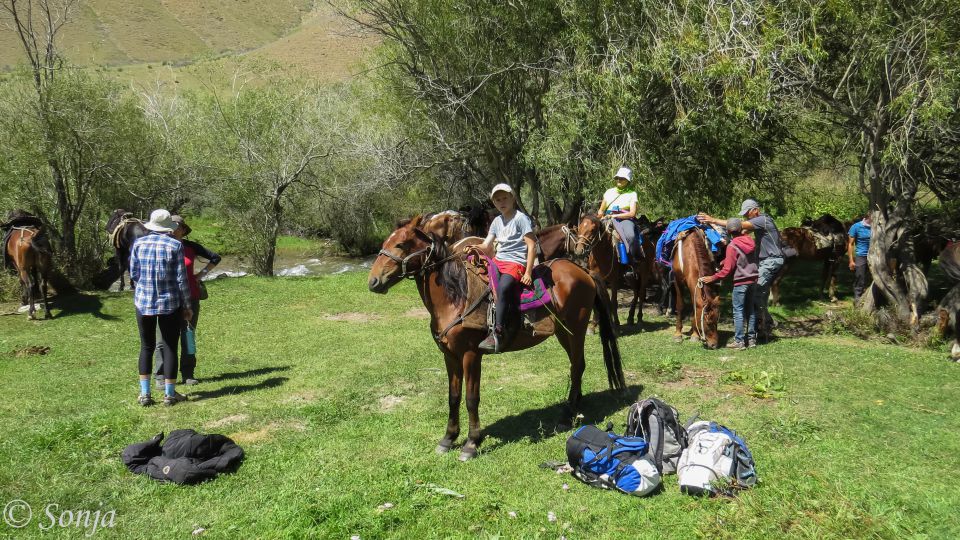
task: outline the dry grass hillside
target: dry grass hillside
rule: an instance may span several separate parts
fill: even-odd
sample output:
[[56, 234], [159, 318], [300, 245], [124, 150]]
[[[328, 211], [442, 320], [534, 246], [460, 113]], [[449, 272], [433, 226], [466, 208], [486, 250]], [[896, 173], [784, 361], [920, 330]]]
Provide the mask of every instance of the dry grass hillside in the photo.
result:
[[[59, 46], [67, 58], [80, 65], [105, 67], [138, 82], [178, 77], [179, 67], [213, 60], [222, 63], [238, 57], [260, 58], [304, 69], [325, 80], [343, 79], [355, 71], [362, 56], [375, 42], [351, 33], [348, 24], [335, 14], [327, 3], [300, 0], [83, 0], [72, 13], [71, 21], [63, 30]], [[0, 28], [0, 70], [8, 70], [24, 59], [18, 39], [13, 29], [3, 24]]]

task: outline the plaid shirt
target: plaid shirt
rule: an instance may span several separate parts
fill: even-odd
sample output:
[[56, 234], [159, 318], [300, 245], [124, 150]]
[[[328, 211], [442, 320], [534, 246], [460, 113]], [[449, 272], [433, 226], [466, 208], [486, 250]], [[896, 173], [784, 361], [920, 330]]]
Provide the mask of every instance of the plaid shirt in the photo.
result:
[[150, 234], [138, 239], [131, 248], [130, 266], [129, 270], [131, 281], [136, 284], [134, 302], [137, 309], [142, 315], [155, 315], [172, 313], [181, 307], [189, 305], [190, 291], [184, 261], [184, 253], [182, 243], [173, 237], [161, 234]]

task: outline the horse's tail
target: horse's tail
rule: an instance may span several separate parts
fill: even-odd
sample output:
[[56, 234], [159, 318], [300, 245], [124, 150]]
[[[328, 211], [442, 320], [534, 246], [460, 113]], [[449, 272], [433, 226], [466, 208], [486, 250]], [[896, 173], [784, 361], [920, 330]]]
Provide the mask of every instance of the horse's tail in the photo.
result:
[[616, 390], [622, 390], [626, 388], [618, 342], [611, 315], [611, 303], [604, 285], [597, 276], [592, 276], [596, 288], [595, 307], [599, 328], [609, 386]]

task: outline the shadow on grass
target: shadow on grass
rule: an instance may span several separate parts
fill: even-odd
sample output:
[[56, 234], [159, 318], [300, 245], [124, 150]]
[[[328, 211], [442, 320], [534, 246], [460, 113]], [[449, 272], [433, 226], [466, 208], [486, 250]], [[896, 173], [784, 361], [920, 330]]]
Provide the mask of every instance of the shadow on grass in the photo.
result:
[[93, 294], [76, 293], [78, 294], [61, 296], [59, 295], [50, 302], [52, 309], [56, 308], [60, 311], [52, 316], [54, 319], [74, 315], [85, 314], [89, 314], [96, 318], [103, 320], [119, 320], [119, 317], [102, 313], [103, 302], [100, 296]]
[[[496, 441], [484, 446], [484, 451], [491, 451], [505, 444], [522, 440], [528, 440], [533, 443], [564, 433], [556, 430], [557, 425], [564, 417], [567, 402], [563, 401], [546, 407], [530, 410], [500, 419], [483, 429], [484, 436], [496, 439]], [[621, 393], [608, 390], [594, 392], [583, 396], [580, 403], [581, 424], [599, 423], [612, 413], [628, 405], [637, 401], [643, 390], [643, 385], [630, 385]]]
[[273, 377], [256, 384], [246, 385], [236, 385], [226, 386], [216, 390], [208, 391], [191, 392], [190, 397], [192, 401], [196, 401], [208, 399], [212, 399], [228, 395], [232, 395], [278, 387], [290, 380], [286, 377]]
[[668, 320], [653, 320], [646, 319], [633, 325], [627, 325], [625, 322], [621, 324], [618, 330], [618, 335], [619, 337], [635, 335], [645, 332], [654, 332], [667, 329], [676, 325]]
[[204, 377], [203, 382], [213, 382], [237, 379], [253, 377], [289, 370], [292, 366], [277, 366], [273, 367], [263, 367], [240, 372], [229, 372], [210, 377]]

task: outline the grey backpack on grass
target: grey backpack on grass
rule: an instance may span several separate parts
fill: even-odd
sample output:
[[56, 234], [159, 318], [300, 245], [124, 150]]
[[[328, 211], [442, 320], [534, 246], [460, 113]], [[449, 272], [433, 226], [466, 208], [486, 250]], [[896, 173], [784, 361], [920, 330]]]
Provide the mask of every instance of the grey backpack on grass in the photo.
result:
[[627, 427], [625, 435], [644, 438], [649, 443], [648, 452], [650, 458], [662, 474], [670, 474], [676, 472], [680, 457], [687, 446], [687, 433], [685, 427], [680, 424], [680, 416], [675, 408], [656, 398], [648, 398], [632, 405], [627, 415]]

